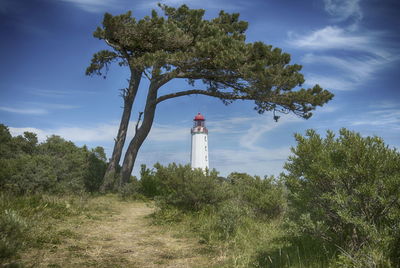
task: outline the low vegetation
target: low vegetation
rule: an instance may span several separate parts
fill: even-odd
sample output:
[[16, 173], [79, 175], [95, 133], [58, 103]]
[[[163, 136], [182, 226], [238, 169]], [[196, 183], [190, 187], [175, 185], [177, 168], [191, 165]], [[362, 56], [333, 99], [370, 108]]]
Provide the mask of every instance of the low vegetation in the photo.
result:
[[[278, 177], [259, 177], [241, 173], [231, 173], [227, 178], [219, 177], [215, 170], [204, 172], [192, 169], [187, 165], [172, 164], [165, 166], [157, 164], [152, 169], [142, 166], [139, 180], [133, 177], [130, 182], [119, 189], [119, 199], [98, 194], [106, 166], [105, 155], [101, 146], [89, 151], [85, 146], [81, 148], [54, 135], [39, 145], [35, 134], [26, 132], [23, 136], [12, 137], [6, 126], [0, 125], [0, 263], [18, 267], [18, 263], [30, 264], [20, 259], [33, 249], [53, 252], [69, 241], [78, 241], [84, 234], [65, 226], [65, 222], [76, 221], [82, 230], [91, 230], [83, 218], [97, 221], [96, 226], [104, 226], [116, 223], [107, 219], [107, 209], [114, 209], [131, 216], [138, 205], [138, 198], [156, 209], [144, 209], [141, 218], [152, 212], [150, 219], [137, 221], [126, 216], [126, 223], [142, 230], [141, 239], [150, 238], [164, 230], [172, 230], [175, 237], [197, 242], [188, 248], [174, 242], [163, 243], [183, 253], [179, 256], [163, 248], [159, 250], [162, 254], [151, 259], [151, 265], [168, 265], [174, 257], [178, 268], [180, 263], [196, 263], [201, 267], [400, 267], [400, 153], [390, 148], [379, 137], [363, 137], [359, 134], [343, 129], [336, 136], [331, 131], [323, 138], [311, 129], [304, 135], [296, 134], [297, 147], [292, 148], [292, 153], [285, 166], [286, 171]], [[83, 259], [76, 263], [101, 267], [129, 264], [132, 260], [121, 257], [119, 263], [113, 254], [109, 258], [89, 255], [93, 250], [113, 246], [109, 238], [92, 250], [88, 244], [99, 239], [87, 241], [88, 245], [72, 243], [67, 250]], [[132, 245], [138, 248], [144, 246], [143, 241], [131, 241]], [[145, 245], [158, 250], [159, 241]]]
[[189, 166], [179, 166], [172, 164], [166, 167], [157, 164], [152, 171], [142, 166], [141, 181], [136, 191], [155, 200], [159, 210], [154, 216], [155, 223], [168, 224], [196, 233], [202, 243], [206, 243], [218, 256], [223, 256], [227, 267], [365, 267], [400, 267], [400, 154], [395, 150], [390, 148], [378, 137], [363, 137], [357, 133], [342, 129], [337, 137], [330, 131], [324, 139], [313, 130], [306, 131], [306, 137], [296, 133], [297, 147], [292, 149], [292, 153], [285, 166], [286, 171], [279, 178], [269, 177], [261, 178], [239, 173], [232, 173], [226, 178], [220, 178], [215, 170], [205, 174], [199, 170], [192, 171]]

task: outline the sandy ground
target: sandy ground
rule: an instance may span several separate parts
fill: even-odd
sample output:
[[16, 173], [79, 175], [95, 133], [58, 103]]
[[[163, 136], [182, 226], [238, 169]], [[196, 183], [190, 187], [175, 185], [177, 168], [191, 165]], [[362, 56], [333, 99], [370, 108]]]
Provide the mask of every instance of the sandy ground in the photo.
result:
[[27, 267], [208, 267], [207, 255], [202, 254], [201, 244], [191, 238], [181, 238], [175, 233], [164, 227], [151, 225], [151, 220], [147, 217], [155, 210], [142, 202], [120, 202], [115, 200], [109, 203], [109, 212], [73, 219], [61, 223], [57, 227], [62, 235], [61, 242], [48, 248], [38, 249], [25, 252], [21, 257]]

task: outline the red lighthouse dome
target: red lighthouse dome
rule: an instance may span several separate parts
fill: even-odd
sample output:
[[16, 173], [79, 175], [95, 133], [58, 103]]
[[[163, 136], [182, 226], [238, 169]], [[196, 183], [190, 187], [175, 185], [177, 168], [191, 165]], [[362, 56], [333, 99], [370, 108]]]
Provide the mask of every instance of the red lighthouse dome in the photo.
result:
[[194, 120], [197, 121], [204, 121], [205, 120], [204, 116], [200, 113], [199, 113], [195, 116]]

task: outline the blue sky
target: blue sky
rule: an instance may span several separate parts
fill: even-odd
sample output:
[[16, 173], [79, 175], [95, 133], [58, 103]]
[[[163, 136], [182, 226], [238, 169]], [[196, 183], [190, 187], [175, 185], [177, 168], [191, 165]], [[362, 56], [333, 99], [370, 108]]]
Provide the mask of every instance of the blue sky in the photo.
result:
[[[284, 115], [278, 123], [274, 122], [270, 113], [259, 115], [253, 109], [253, 103], [239, 101], [226, 107], [219, 100], [204, 96], [188, 96], [169, 100], [158, 105], [154, 127], [138, 155], [134, 175], [142, 163], [152, 166], [156, 161], [164, 164], [175, 162], [185, 164], [189, 162], [190, 150], [190, 129], [194, 115], [200, 112], [204, 114], [209, 131], [210, 168], [216, 168], [224, 176], [234, 171], [246, 172], [252, 175], [278, 175], [290, 152], [290, 147], [295, 145], [293, 134], [313, 128], [323, 135], [329, 129], [336, 131], [343, 127], [360, 132], [363, 136], [374, 135], [381, 136], [390, 147], [400, 148], [400, 53], [399, 20], [400, 2], [393, 0], [313, 0], [306, 1], [286, 0], [277, 1], [267, 0], [248, 1], [231, 0], [168, 0], [160, 2], [173, 6], [185, 4], [192, 8], [205, 8], [207, 18], [213, 18], [222, 9], [228, 12], [239, 12], [242, 19], [249, 22], [247, 42], [261, 41], [280, 48], [292, 55], [292, 62], [302, 64], [307, 87], [317, 83], [335, 94], [335, 98], [325, 106], [316, 110], [313, 117], [307, 121], [291, 115]], [[117, 15], [131, 9], [135, 17], [140, 18], [149, 14], [152, 8], [157, 9], [156, 1], [120, 0], [0, 0], [0, 33], [2, 37], [0, 44], [1, 69], [0, 76], [0, 123], [7, 124], [14, 136], [27, 131], [36, 132], [42, 142], [50, 134], [57, 134], [80, 145], [86, 144], [91, 147], [104, 146], [109, 158], [122, 111], [122, 100], [119, 96], [119, 89], [126, 87], [128, 75], [127, 69], [116, 66], [112, 67], [107, 78], [85, 76], [84, 72], [94, 52], [107, 47], [102, 42], [92, 37], [92, 33], [101, 23], [104, 11]], [[128, 139], [133, 135], [138, 112], [143, 110], [146, 85], [144, 81], [134, 109]], [[160, 92], [189, 89], [185, 83], [174, 81], [164, 86]]]

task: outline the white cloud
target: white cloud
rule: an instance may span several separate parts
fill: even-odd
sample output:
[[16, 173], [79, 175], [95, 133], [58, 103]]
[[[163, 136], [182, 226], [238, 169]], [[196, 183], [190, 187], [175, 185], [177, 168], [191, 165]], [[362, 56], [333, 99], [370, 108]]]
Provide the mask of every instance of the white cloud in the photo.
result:
[[355, 81], [346, 79], [341, 77], [336, 77], [325, 75], [310, 74], [306, 76], [306, 81], [305, 85], [314, 86], [312, 85], [318, 84], [322, 87], [328, 90], [333, 90], [344, 91], [357, 89], [356, 88], [358, 84]]
[[48, 135], [47, 134], [46, 132], [40, 129], [36, 128], [28, 127], [18, 128], [12, 127], [8, 127], [11, 134], [13, 136], [23, 135], [24, 132], [29, 132], [36, 133], [40, 142], [44, 141]]
[[243, 124], [248, 124], [254, 121], [254, 117], [234, 117], [230, 118], [226, 118], [219, 120], [214, 120], [210, 122], [206, 123], [209, 129], [212, 133], [224, 134], [225, 133], [243, 133], [244, 130], [241, 126], [245, 125]]
[[336, 67], [336, 68], [346, 72], [347, 73], [351, 73], [351, 77], [357, 80], [363, 79], [371, 75], [378, 67], [386, 62], [384, 59], [380, 59], [371, 57], [351, 58], [349, 57], [345, 58], [341, 58], [332, 56], [309, 54], [306, 54], [302, 59], [302, 62], [309, 64], [312, 63], [326, 64], [332, 67]]
[[255, 151], [259, 151], [259, 145], [257, 144], [261, 137], [263, 137], [266, 133], [280, 127], [288, 123], [299, 122], [303, 120], [291, 114], [290, 115], [286, 115], [281, 118], [278, 122], [273, 121], [272, 117], [264, 117], [254, 122], [254, 118], [252, 121], [253, 122], [249, 128], [246, 128], [247, 132], [241, 136], [239, 142], [240, 146], [249, 150]]
[[32, 89], [34, 90], [29, 90], [30, 93], [34, 95], [42, 96], [47, 97], [64, 97], [70, 93], [66, 91], [53, 90], [37, 89]]
[[370, 105], [370, 108], [375, 109], [381, 110], [384, 109], [399, 109], [400, 111], [400, 103], [392, 101], [386, 100], [388, 101], [382, 101], [375, 103], [372, 105]]
[[92, 127], [65, 127], [50, 129], [41, 129], [29, 127], [17, 128], [13, 127], [9, 127], [10, 131], [12, 135], [21, 135], [23, 132], [28, 131], [38, 134], [39, 141], [43, 141], [49, 136], [54, 135], [58, 135], [62, 137], [67, 140], [70, 140], [74, 142], [89, 142], [112, 141], [116, 134], [117, 124], [103, 124]]
[[256, 150], [236, 149], [222, 149], [210, 150], [210, 163], [211, 167], [216, 166], [218, 171], [220, 171], [223, 176], [227, 176], [230, 172], [245, 172], [251, 175], [257, 175], [261, 176], [268, 175], [279, 175], [283, 170], [282, 168], [290, 153], [290, 146], [285, 146], [275, 149], [260, 148]]
[[41, 108], [19, 108], [3, 106], [0, 106], [0, 110], [3, 111], [11, 113], [21, 114], [28, 115], [41, 115], [48, 114], [49, 110], [58, 109], [63, 109], [61, 110], [78, 108], [78, 106], [65, 104], [49, 103], [41, 103], [29, 102], [25, 102], [26, 106], [36, 106]]
[[340, 57], [321, 55], [307, 54], [302, 58], [302, 62], [309, 64], [323, 64], [330, 67], [335, 67], [341, 73], [335, 77], [330, 77], [326, 75], [320, 75], [312, 74], [307, 77], [306, 84], [309, 85], [319, 84], [324, 87], [339, 90], [351, 90], [356, 88], [372, 78], [374, 73], [385, 66], [396, 58], [387, 59], [378, 56], [374, 57], [370, 56], [339, 58]]
[[39, 108], [35, 109], [35, 108], [30, 109], [24, 108], [16, 108], [0, 106], [0, 110], [12, 113], [22, 114], [29, 115], [40, 115], [47, 114], [48, 112], [47, 110]]
[[86, 11], [95, 13], [98, 12], [102, 12], [107, 9], [112, 8], [119, 5], [119, 1], [117, 0], [57, 0], [60, 1], [69, 2]]
[[[114, 140], [117, 135], [119, 124], [119, 122], [113, 122], [113, 123], [93, 125], [94, 126], [71, 126], [55, 128], [43, 129], [28, 127], [18, 128], [10, 127], [11, 135], [20, 135], [25, 131], [30, 131], [38, 134], [40, 141], [44, 141], [47, 136], [58, 135], [67, 140], [70, 140], [74, 142], [109, 142]], [[154, 124], [150, 132], [148, 139], [149, 141], [158, 142], [167, 142], [180, 141], [189, 135], [189, 128], [187, 127], [166, 126], [162, 125]], [[131, 121], [128, 128], [127, 142], [134, 136], [136, 122]]]
[[387, 131], [392, 130], [400, 130], [400, 109], [380, 109], [382, 110], [377, 110], [371, 111], [365, 114], [365, 116], [356, 120], [354, 120], [350, 123], [354, 126], [362, 125], [367, 126], [383, 128]]
[[360, 0], [324, 0], [325, 7], [325, 11], [332, 16], [338, 21], [344, 21], [350, 18], [354, 19], [356, 23], [360, 21], [362, 19], [363, 15], [363, 14], [360, 7]]
[[185, 127], [166, 125], [154, 124], [152, 128], [148, 137], [148, 140], [152, 141], [161, 142], [167, 142], [180, 141], [185, 140], [188, 136], [190, 132], [189, 127]]
[[[325, 71], [324, 74], [316, 73], [312, 73], [306, 76], [306, 81], [307, 85], [312, 85], [317, 83], [329, 89], [344, 90], [352, 90], [356, 89], [364, 83], [374, 77], [374, 73], [400, 58], [394, 50], [388, 48], [389, 44], [382, 42], [383, 33], [374, 32], [354, 33], [336, 26], [328, 26], [312, 32], [308, 35], [300, 37], [292, 34], [289, 43], [295, 47], [313, 52], [305, 55], [302, 59], [303, 62], [309, 64], [323, 64], [329, 68], [336, 67], [336, 72]], [[343, 56], [336, 51], [347, 52], [351, 55]]]
[[315, 50], [330, 50], [334, 49], [349, 50], [355, 50], [375, 54], [384, 57], [389, 54], [376, 46], [377, 44], [376, 40], [379, 34], [377, 33], [357, 34], [353, 32], [346, 31], [345, 29], [335, 26], [327, 26], [325, 27], [314, 31], [305, 36], [299, 36], [292, 33], [288, 33], [290, 38], [289, 43], [293, 46], [304, 49]]

